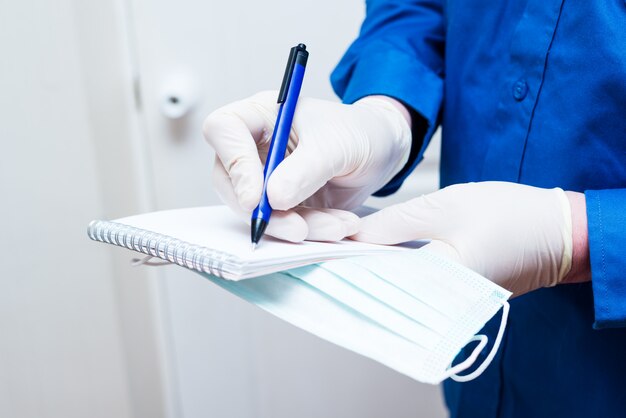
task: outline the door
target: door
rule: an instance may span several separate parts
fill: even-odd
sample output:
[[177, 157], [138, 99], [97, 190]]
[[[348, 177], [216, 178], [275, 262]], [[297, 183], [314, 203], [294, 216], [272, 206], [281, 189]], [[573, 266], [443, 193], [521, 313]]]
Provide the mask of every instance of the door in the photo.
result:
[[[219, 200], [211, 188], [210, 177], [213, 154], [202, 138], [201, 128], [204, 117], [219, 106], [265, 89], [278, 89], [290, 47], [301, 42], [306, 44], [310, 54], [302, 95], [336, 100], [328, 80], [330, 72], [358, 31], [364, 12], [364, 2], [357, 0], [192, 1], [132, 0], [132, 9], [142, 114], [145, 123], [157, 209], [219, 204]], [[382, 417], [444, 416], [439, 388], [419, 384], [384, 367], [319, 339], [276, 319], [205, 281], [198, 275], [177, 267], [165, 267], [164, 316], [170, 329], [172, 358], [168, 367], [177, 384], [177, 413], [184, 418], [207, 417]], [[435, 161], [420, 181], [416, 187], [435, 187]]]

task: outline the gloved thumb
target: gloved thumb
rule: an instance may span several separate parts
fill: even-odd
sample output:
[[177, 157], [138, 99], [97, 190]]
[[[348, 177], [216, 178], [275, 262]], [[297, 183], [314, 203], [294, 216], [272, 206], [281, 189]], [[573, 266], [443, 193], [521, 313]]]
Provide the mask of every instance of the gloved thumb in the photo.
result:
[[437, 239], [445, 225], [444, 211], [439, 207], [430, 195], [425, 195], [400, 204], [392, 205], [362, 219], [359, 232], [350, 238], [354, 240], [380, 244], [391, 245], [421, 239]]
[[451, 245], [445, 242], [437, 240], [433, 240], [426, 245], [420, 248], [420, 250], [428, 251], [442, 257], [460, 264], [464, 264], [457, 250]]
[[332, 157], [315, 150], [311, 150], [301, 141], [293, 152], [281, 162], [268, 179], [267, 188], [268, 201], [273, 208], [279, 210], [287, 210], [296, 206], [312, 195], [327, 183], [335, 174], [333, 167]]

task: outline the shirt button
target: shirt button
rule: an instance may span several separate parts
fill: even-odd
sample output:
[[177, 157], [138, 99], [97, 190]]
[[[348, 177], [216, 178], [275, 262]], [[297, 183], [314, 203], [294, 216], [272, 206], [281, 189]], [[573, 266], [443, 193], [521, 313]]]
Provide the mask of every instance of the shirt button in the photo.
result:
[[514, 99], [518, 101], [522, 101], [526, 96], [528, 92], [528, 86], [525, 80], [521, 79], [514, 84], [513, 89], [513, 95]]

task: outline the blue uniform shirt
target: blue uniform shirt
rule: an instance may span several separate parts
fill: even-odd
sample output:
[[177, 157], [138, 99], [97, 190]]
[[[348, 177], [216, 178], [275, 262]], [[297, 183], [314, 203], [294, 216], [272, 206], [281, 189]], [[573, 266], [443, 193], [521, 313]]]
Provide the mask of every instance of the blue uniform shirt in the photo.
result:
[[[539, 290], [512, 300], [508, 328], [498, 356], [480, 379], [467, 383], [445, 382], [446, 401], [453, 417], [552, 417], [626, 416], [626, 312], [626, 4], [624, 0], [472, 0], [368, 0], [366, 18], [358, 39], [353, 43], [330, 78], [337, 93], [348, 103], [368, 95], [381, 94], [397, 98], [411, 108], [423, 124], [425, 132], [414, 132], [414, 156], [404, 169], [378, 195], [393, 193], [419, 161], [436, 126], [442, 125], [441, 185], [474, 181], [499, 180], [582, 192], [586, 194], [592, 282]], [[498, 317], [485, 327], [493, 336]]]

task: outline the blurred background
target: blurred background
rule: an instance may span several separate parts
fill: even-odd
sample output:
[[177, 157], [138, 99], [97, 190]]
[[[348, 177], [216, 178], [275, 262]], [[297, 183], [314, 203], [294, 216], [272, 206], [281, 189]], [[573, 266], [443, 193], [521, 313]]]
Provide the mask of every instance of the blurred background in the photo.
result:
[[[439, 387], [422, 385], [387, 368], [303, 332], [234, 297], [191, 272], [179, 267], [130, 267], [131, 252], [89, 241], [85, 230], [91, 219], [110, 219], [148, 211], [220, 203], [209, 185], [213, 154], [200, 135], [204, 116], [223, 104], [280, 85], [289, 48], [303, 41], [311, 53], [302, 95], [336, 100], [327, 78], [357, 32], [364, 15], [364, 0], [206, 0], [30, 0], [18, 1], [0, 0], [0, 202], [0, 417], [236, 418], [339, 417], [441, 417], [446, 415]], [[368, 201], [371, 206], [381, 207], [437, 188], [438, 143], [435, 139], [423, 163], [395, 196]]]

